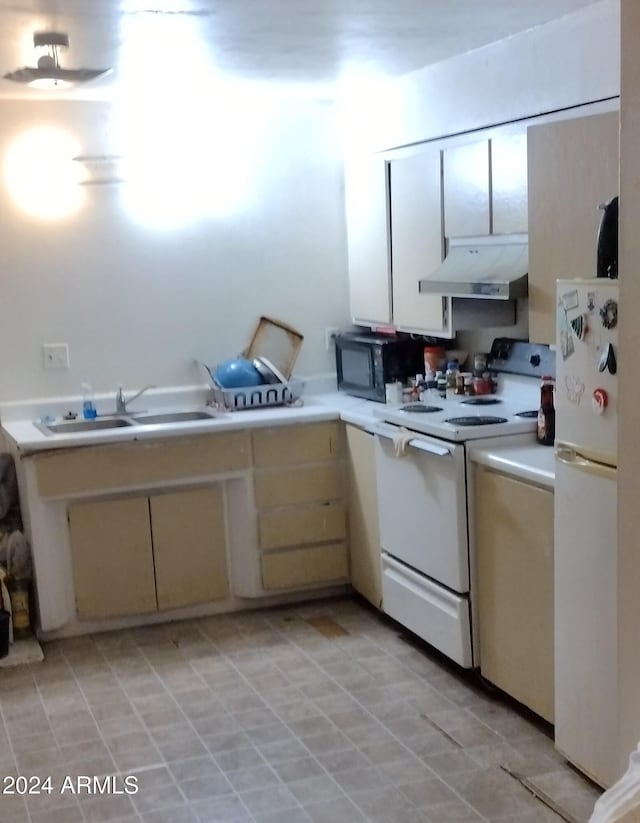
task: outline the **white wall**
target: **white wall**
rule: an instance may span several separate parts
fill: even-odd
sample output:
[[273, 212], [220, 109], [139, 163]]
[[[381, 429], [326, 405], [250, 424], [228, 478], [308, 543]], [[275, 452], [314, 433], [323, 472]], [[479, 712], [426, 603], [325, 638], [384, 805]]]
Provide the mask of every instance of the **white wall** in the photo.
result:
[[[123, 203], [132, 183], [79, 187], [85, 202], [72, 218], [53, 220], [37, 219], [20, 210], [7, 190], [5, 175], [0, 186], [0, 306], [0, 399], [5, 400], [79, 393], [81, 381], [90, 381], [97, 390], [109, 391], [121, 383], [129, 389], [151, 382], [160, 386], [205, 383], [204, 373], [192, 363], [194, 356], [212, 363], [235, 355], [246, 345], [261, 314], [281, 319], [300, 330], [306, 337], [295, 372], [308, 375], [333, 371], [332, 355], [325, 351], [324, 327], [348, 325], [342, 164], [335, 108], [332, 103], [263, 90], [255, 108], [261, 115], [245, 118], [245, 128], [218, 150], [214, 144], [185, 176], [197, 180], [212, 163], [222, 162], [212, 177], [211, 193], [230, 167], [239, 178], [248, 173], [246, 198], [238, 211], [226, 216], [199, 216], [182, 228], [160, 230], [136, 221]], [[8, 146], [25, 130], [42, 125], [56, 125], [76, 136], [81, 154], [127, 153], [127, 141], [121, 137], [136, 119], [115, 124], [116, 109], [103, 102], [0, 102], [0, 159], [3, 165]], [[198, 149], [197, 135], [186, 122], [180, 142], [160, 155], [155, 181], [168, 186], [176, 164], [185, 164]], [[60, 341], [69, 343], [71, 367], [68, 371], [45, 371], [42, 366], [41, 344]], [[214, 136], [226, 127], [212, 106], [209, 127]], [[149, 152], [163, 139], [162, 129], [147, 136]], [[181, 190], [172, 202], [186, 204], [190, 196]], [[203, 109], [203, 100], [193, 100], [194, 107]], [[166, 127], [172, 126], [168, 109]]]
[[619, 0], [601, 0], [579, 11], [481, 48], [406, 75], [390, 87], [389, 98], [378, 102], [374, 109], [378, 115], [375, 136], [379, 148], [390, 148], [520, 119], [618, 95], [620, 87], [619, 72]]

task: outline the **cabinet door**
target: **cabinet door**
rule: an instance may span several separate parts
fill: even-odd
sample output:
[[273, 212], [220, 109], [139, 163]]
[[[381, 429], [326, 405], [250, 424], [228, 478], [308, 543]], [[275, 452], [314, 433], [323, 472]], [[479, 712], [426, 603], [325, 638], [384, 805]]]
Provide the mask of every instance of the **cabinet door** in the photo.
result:
[[528, 233], [527, 166], [527, 140], [526, 131], [522, 132], [491, 138], [491, 204], [492, 234], [508, 233]]
[[609, 113], [533, 126], [528, 129], [529, 295], [529, 335], [532, 342], [555, 344], [556, 304], [555, 281], [559, 278], [595, 278], [597, 232], [601, 213], [597, 205], [616, 195], [619, 189], [619, 112]]
[[447, 237], [487, 235], [490, 230], [489, 167], [489, 141], [485, 140], [469, 144], [447, 148], [444, 152], [443, 159], [444, 225], [444, 232]]
[[151, 496], [149, 501], [153, 534], [153, 545], [158, 606], [160, 610], [180, 607], [228, 597], [229, 590], [226, 566], [226, 547], [223, 494], [221, 484], [206, 488]]
[[69, 506], [68, 513], [75, 594], [78, 617], [85, 619], [138, 614], [157, 610], [148, 500], [146, 496], [114, 500], [76, 503]]
[[553, 545], [554, 497], [551, 491], [482, 469], [476, 469], [476, 526], [478, 570], [480, 665], [483, 676], [548, 721], [553, 723], [554, 709], [554, 562]]
[[390, 160], [391, 250], [393, 321], [395, 328], [439, 334], [444, 328], [443, 298], [439, 296], [420, 294], [418, 287], [419, 280], [435, 270], [443, 260], [442, 185], [441, 152], [439, 148], [429, 147], [413, 155]]
[[391, 306], [388, 203], [388, 171], [385, 159], [379, 155], [362, 153], [356, 157], [348, 158], [345, 164], [345, 196], [351, 317], [354, 323], [382, 325], [391, 323]]
[[374, 441], [374, 436], [363, 430], [351, 425], [346, 425], [347, 451], [347, 472], [351, 580], [353, 587], [377, 608], [382, 608], [381, 563], [381, 551], [379, 534]]

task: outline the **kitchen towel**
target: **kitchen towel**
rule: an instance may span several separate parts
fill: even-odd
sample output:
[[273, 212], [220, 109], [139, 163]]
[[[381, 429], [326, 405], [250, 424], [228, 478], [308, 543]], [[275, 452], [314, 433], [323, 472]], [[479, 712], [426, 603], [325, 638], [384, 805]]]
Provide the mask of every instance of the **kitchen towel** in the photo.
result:
[[406, 456], [408, 446], [415, 435], [404, 427], [400, 427], [394, 436], [393, 440], [395, 455], [397, 458]]

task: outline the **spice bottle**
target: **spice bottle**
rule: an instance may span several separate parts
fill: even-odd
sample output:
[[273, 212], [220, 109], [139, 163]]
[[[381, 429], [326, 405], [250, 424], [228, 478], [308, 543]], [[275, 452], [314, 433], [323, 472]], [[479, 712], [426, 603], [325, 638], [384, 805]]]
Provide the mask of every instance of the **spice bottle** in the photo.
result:
[[456, 382], [459, 369], [457, 360], [452, 360], [447, 363], [447, 367], [445, 375], [446, 381], [446, 393], [448, 397], [456, 394]]
[[552, 376], [546, 375], [542, 377], [540, 405], [538, 413], [537, 424], [537, 442], [543, 445], [553, 446], [555, 438], [555, 417], [554, 394], [554, 380]]

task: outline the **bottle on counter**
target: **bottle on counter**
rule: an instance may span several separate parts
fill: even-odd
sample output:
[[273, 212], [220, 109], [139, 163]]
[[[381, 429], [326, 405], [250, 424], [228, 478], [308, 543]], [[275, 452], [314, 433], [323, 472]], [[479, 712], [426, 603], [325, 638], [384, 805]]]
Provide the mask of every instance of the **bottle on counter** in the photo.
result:
[[447, 396], [452, 396], [456, 394], [456, 390], [457, 376], [459, 371], [458, 360], [452, 360], [447, 363], [447, 367], [445, 375], [446, 381], [446, 392]]
[[554, 394], [554, 380], [552, 376], [546, 375], [542, 377], [540, 404], [537, 421], [537, 443], [544, 445], [553, 446], [555, 439], [555, 417]]
[[439, 371], [436, 374], [436, 379], [437, 391], [439, 398], [445, 399], [447, 395], [447, 384], [445, 372]]

